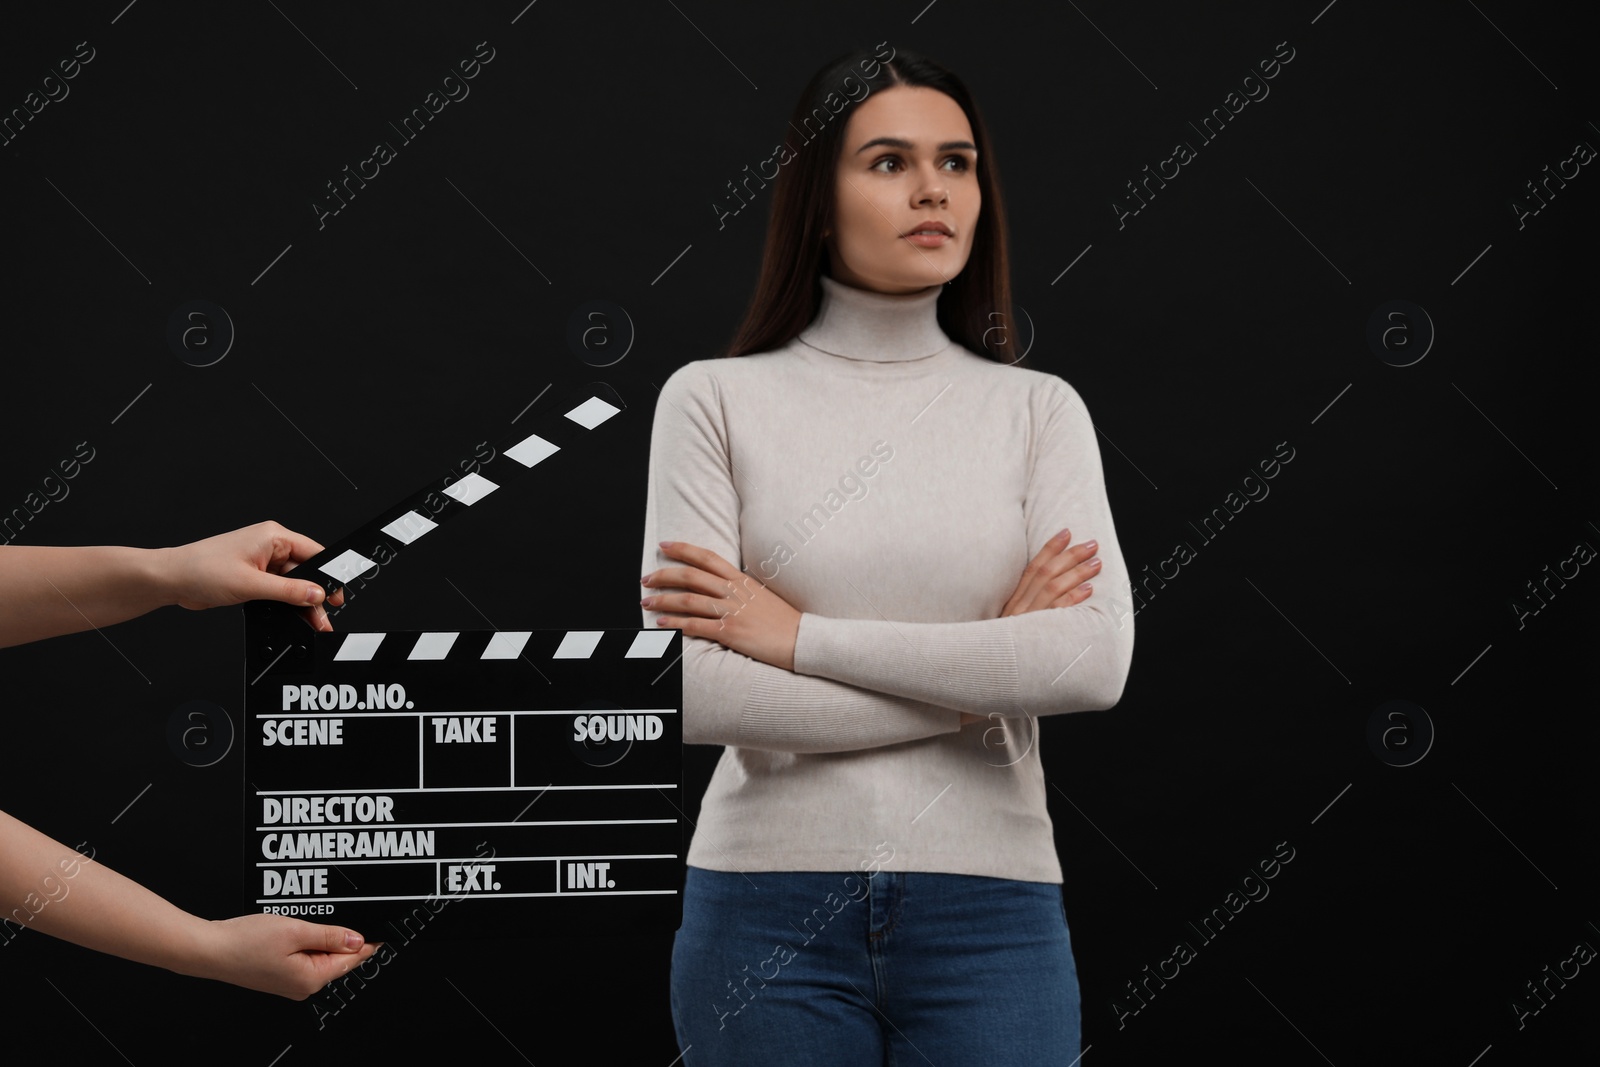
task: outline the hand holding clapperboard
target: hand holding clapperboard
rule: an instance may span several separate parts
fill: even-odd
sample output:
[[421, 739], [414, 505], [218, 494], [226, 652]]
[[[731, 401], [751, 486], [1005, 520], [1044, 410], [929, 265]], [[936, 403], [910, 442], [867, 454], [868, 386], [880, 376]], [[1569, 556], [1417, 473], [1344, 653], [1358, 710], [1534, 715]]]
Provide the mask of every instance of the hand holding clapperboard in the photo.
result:
[[[257, 601], [246, 606], [244, 810], [244, 909], [354, 926], [372, 941], [414, 937], [426, 925], [432, 936], [506, 936], [677, 928], [683, 879], [681, 631], [676, 630], [315, 632], [285, 606]], [[501, 452], [516, 464], [488, 478], [475, 472], [434, 482], [295, 570], [332, 594], [402, 555], [407, 547], [470, 508], [505, 506], [571, 449], [581, 455], [620, 409], [585, 392], [564, 403], [542, 406], [545, 415]]]

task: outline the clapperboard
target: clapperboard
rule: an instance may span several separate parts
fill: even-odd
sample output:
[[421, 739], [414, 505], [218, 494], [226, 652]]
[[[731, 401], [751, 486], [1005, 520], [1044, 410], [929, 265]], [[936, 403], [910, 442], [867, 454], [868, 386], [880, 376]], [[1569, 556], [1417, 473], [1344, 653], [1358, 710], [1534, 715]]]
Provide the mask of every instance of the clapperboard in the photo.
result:
[[[682, 813], [681, 632], [671, 630], [315, 632], [286, 605], [260, 602], [246, 605], [244, 811], [244, 908], [352, 926], [378, 941], [414, 918], [436, 916], [443, 936], [547, 936], [554, 932], [675, 930], [681, 915], [685, 833]], [[555, 463], [590, 452], [619, 408], [585, 392], [552, 404], [500, 452], [511, 460], [490, 479], [475, 471], [435, 481], [294, 571], [332, 591], [393, 563], [412, 544], [471, 509], [506, 510]]]

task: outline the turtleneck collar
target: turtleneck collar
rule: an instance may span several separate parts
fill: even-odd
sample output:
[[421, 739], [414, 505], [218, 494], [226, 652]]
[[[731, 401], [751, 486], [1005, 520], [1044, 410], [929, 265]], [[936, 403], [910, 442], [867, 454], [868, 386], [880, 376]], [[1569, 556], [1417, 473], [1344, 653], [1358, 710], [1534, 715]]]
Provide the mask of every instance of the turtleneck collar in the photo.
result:
[[937, 322], [937, 302], [944, 287], [938, 284], [910, 294], [888, 294], [852, 287], [825, 274], [821, 275], [822, 301], [816, 317], [798, 336], [798, 340], [822, 352], [848, 359], [880, 363], [913, 361], [937, 355], [953, 344]]

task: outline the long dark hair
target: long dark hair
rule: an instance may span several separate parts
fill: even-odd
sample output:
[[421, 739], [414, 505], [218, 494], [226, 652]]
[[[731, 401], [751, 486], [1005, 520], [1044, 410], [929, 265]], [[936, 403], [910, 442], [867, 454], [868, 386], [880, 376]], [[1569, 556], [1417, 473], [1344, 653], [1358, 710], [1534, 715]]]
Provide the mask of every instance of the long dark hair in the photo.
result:
[[[884, 61], [879, 53], [857, 48], [822, 66], [803, 90], [788, 126], [797, 134], [820, 129], [820, 133], [790, 150], [794, 157], [780, 167], [776, 179], [759, 277], [744, 318], [723, 357], [734, 357], [777, 349], [792, 341], [814, 318], [822, 300], [820, 277], [826, 259], [822, 232], [834, 227], [836, 170], [848, 121], [855, 108], [873, 92], [897, 86], [927, 87], [946, 94], [961, 107], [971, 127], [977, 152], [977, 176], [982, 203], [970, 253], [964, 269], [947, 284], [937, 303], [939, 326], [952, 341], [976, 353], [1007, 364], [1016, 362], [1004, 338], [1011, 321], [1011, 297], [1004, 207], [994, 152], [984, 122], [964, 83], [943, 65], [909, 50], [894, 52]], [[849, 87], [851, 82], [867, 87], [865, 94]]]

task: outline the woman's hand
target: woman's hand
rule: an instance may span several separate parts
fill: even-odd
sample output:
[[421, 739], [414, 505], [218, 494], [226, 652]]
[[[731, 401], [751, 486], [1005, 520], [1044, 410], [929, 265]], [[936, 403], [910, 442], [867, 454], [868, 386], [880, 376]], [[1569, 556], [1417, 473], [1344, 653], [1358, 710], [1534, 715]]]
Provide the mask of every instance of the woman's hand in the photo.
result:
[[[1048, 541], [1025, 568], [1018, 585], [1002, 612], [1001, 618], [1043, 609], [1071, 606], [1082, 602], [1092, 595], [1092, 586], [1088, 579], [1099, 572], [1101, 564], [1099, 558], [1092, 558], [1098, 543], [1092, 540], [1067, 549], [1071, 530], [1063, 530]], [[985, 717], [962, 712], [961, 725], [986, 721]]]
[[1017, 615], [1031, 611], [1071, 606], [1086, 600], [1092, 593], [1091, 577], [1099, 572], [1102, 561], [1092, 556], [1098, 546], [1094, 539], [1067, 549], [1071, 531], [1065, 529], [1045, 543], [1037, 555], [1025, 567], [1017, 587], [1001, 613], [1001, 617]]
[[679, 628], [684, 634], [714, 640], [735, 651], [791, 672], [801, 613], [759, 581], [737, 569], [715, 552], [686, 542], [661, 542], [662, 552], [685, 565], [666, 567], [642, 576], [641, 584], [654, 589], [684, 590], [645, 596], [640, 605], [665, 614], [657, 619], [657, 626]]
[[209, 923], [205, 963], [186, 972], [301, 1001], [365, 961], [380, 945], [364, 942], [360, 934], [343, 927], [317, 924], [273, 914], [253, 914]]

